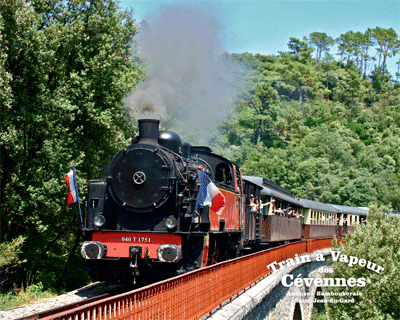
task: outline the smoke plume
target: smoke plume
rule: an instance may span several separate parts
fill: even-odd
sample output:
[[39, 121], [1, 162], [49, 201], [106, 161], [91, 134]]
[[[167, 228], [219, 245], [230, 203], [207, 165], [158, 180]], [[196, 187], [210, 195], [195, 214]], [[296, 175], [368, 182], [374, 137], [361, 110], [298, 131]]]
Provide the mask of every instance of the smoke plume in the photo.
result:
[[143, 23], [138, 37], [141, 55], [144, 59], [147, 66], [147, 71], [144, 81], [132, 92], [124, 100], [126, 106], [134, 108], [137, 119], [149, 118], [162, 120], [167, 130], [175, 130], [185, 139], [183, 131], [192, 139], [201, 137], [202, 143], [220, 120], [224, 118], [229, 112], [234, 94], [231, 83], [230, 67], [223, 58], [221, 38], [222, 28], [217, 16], [215, 8], [206, 5], [198, 6], [193, 5], [189, 6], [177, 5], [173, 6], [163, 6]]

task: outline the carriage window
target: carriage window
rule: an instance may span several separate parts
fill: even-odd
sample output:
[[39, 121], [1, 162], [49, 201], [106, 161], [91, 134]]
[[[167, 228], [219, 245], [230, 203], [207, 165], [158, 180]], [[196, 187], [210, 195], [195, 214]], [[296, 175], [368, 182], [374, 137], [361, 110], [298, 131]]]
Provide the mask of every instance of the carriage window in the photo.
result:
[[238, 190], [235, 191], [242, 192], [242, 188], [241, 173], [239, 168], [237, 166], [235, 169], [236, 174], [236, 178], [238, 189]]
[[230, 185], [232, 180], [232, 178], [229, 165], [225, 163], [221, 163], [216, 166], [215, 175], [215, 180], [222, 183]]

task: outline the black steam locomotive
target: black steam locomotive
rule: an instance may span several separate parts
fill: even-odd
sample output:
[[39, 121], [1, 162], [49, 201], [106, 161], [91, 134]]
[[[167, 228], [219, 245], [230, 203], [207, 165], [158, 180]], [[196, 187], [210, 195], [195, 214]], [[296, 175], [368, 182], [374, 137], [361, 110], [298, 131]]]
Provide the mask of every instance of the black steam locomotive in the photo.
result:
[[[255, 251], [289, 241], [294, 241], [304, 238], [329, 236], [346, 232], [343, 226], [348, 217], [354, 223], [359, 223], [368, 211], [364, 208], [357, 208], [327, 205], [293, 197], [290, 191], [273, 184], [264, 178], [249, 177], [243, 178], [240, 169], [233, 163], [225, 158], [215, 154], [207, 147], [195, 147], [184, 141], [174, 132], [159, 132], [159, 120], [139, 120], [139, 136], [134, 138], [131, 144], [116, 154], [109, 165], [106, 179], [89, 181], [84, 228], [85, 240], [80, 251], [86, 261], [88, 272], [97, 280], [116, 280], [128, 283], [137, 279], [146, 283], [152, 282], [238, 256], [243, 253]], [[223, 202], [216, 208], [212, 201], [199, 203], [199, 193], [204, 191], [206, 199], [218, 193]], [[294, 211], [303, 213], [300, 219], [289, 214]], [[254, 210], [254, 201], [261, 204]], [[202, 175], [209, 177], [203, 180]]]

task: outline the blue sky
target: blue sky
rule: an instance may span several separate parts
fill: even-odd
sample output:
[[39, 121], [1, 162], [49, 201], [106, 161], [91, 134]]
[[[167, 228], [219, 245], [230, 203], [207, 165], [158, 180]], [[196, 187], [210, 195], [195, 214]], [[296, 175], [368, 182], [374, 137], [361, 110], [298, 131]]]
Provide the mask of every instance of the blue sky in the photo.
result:
[[[331, 37], [336, 38], [350, 30], [364, 32], [369, 28], [374, 28], [378, 26], [382, 28], [393, 28], [400, 37], [400, 1], [365, 0], [353, 1], [323, 1], [319, 0], [309, 1], [298, 0], [294, 1], [247, 0], [249, 1], [232, 0], [206, 1], [212, 5], [218, 16], [223, 27], [222, 36], [223, 50], [232, 53], [240, 53], [244, 52], [257, 53], [268, 55], [276, 55], [280, 51], [288, 51], [287, 44], [291, 36], [300, 39], [315, 31], [327, 33]], [[139, 0], [120, 0], [120, 7], [125, 8], [133, 8], [135, 19], [139, 22], [154, 13], [160, 6], [179, 3], [195, 5], [199, 1]], [[400, 53], [388, 61], [389, 70], [393, 76], [397, 69], [396, 62], [400, 60]], [[332, 55], [337, 50], [331, 50]]]

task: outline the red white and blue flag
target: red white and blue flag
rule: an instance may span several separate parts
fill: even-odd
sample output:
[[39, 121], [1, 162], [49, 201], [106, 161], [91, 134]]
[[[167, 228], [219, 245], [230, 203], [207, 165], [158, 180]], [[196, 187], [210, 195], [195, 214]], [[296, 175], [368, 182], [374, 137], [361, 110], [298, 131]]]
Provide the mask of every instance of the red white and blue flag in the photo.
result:
[[220, 215], [225, 207], [225, 197], [221, 192], [206, 174], [205, 171], [198, 170], [198, 173], [200, 182], [200, 186], [197, 197], [196, 202], [195, 210], [197, 210], [198, 206], [209, 206], [211, 210], [215, 212]]
[[70, 205], [77, 202], [78, 200], [78, 194], [76, 178], [74, 169], [73, 171], [72, 169], [71, 171], [67, 173], [65, 177], [65, 181], [67, 182], [68, 186], [67, 204]]

